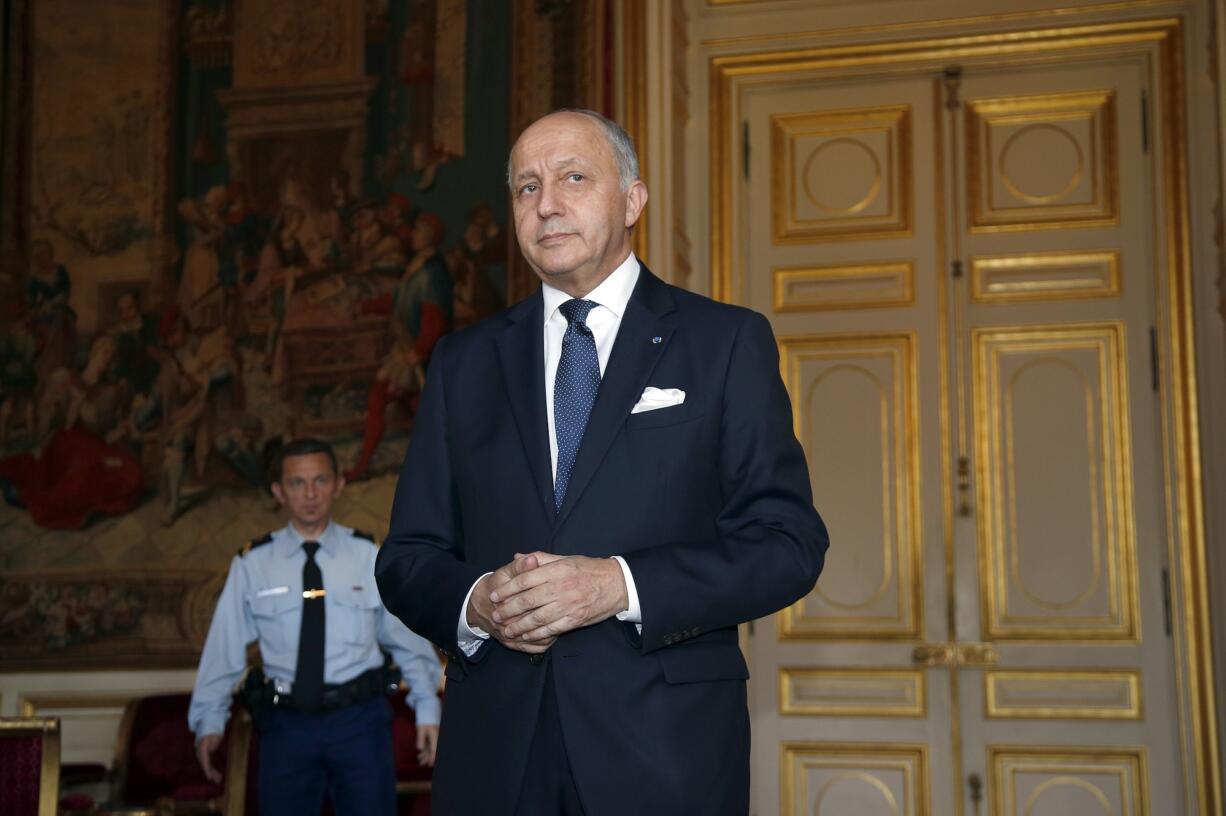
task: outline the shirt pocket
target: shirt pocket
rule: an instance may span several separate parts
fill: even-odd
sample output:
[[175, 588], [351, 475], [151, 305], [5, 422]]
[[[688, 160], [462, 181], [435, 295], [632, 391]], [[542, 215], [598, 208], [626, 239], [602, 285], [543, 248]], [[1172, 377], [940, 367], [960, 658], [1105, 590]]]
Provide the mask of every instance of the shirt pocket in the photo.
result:
[[340, 640], [346, 643], [362, 646], [372, 643], [375, 639], [375, 628], [377, 616], [382, 611], [382, 602], [373, 587], [344, 586], [333, 590], [329, 588], [326, 598], [332, 602], [329, 609], [328, 629]]
[[291, 643], [296, 643], [298, 631], [301, 625], [302, 598], [300, 593], [287, 592], [282, 594], [252, 597], [249, 602], [257, 631], [261, 649], [274, 653], [289, 653]]

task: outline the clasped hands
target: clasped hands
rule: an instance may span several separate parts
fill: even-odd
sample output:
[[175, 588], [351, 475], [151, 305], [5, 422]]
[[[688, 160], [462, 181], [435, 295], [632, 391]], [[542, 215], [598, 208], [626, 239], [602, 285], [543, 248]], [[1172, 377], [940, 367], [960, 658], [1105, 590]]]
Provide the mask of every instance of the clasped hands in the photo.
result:
[[509, 648], [531, 654], [544, 653], [564, 633], [600, 622], [628, 608], [628, 595], [621, 567], [614, 559], [556, 555], [539, 551], [529, 554], [515, 554], [513, 561], [481, 579], [471, 594], [466, 614], [469, 626], [483, 630]]

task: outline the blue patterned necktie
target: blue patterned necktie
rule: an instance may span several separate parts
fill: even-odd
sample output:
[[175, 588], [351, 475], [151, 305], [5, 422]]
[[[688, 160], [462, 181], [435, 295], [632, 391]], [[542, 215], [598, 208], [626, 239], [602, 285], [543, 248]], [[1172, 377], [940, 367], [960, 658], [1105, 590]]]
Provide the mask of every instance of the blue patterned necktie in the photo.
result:
[[554, 387], [554, 408], [555, 430], [558, 452], [554, 488], [555, 511], [560, 511], [563, 503], [578, 449], [600, 384], [599, 362], [593, 334], [585, 322], [589, 313], [597, 304], [587, 300], [571, 299], [558, 307], [569, 323], [563, 338]]

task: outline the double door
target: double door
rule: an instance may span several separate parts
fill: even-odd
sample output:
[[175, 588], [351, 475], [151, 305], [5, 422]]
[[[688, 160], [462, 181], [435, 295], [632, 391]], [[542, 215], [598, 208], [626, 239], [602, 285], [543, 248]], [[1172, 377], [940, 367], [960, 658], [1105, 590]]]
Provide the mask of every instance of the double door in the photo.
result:
[[832, 544], [824, 574], [812, 594], [785, 611], [747, 627], [744, 640], [751, 666], [754, 807], [757, 814], [1075, 816], [1185, 812], [1185, 775], [1170, 608], [1169, 524], [1156, 338], [1163, 295], [1166, 213], [1157, 155], [1166, 148], [1151, 121], [1153, 75], [1146, 60], [1123, 54], [993, 65], [951, 60], [933, 71], [796, 75], [744, 91], [733, 227], [738, 237], [730, 255], [740, 274], [724, 294], [770, 316], [780, 344], [781, 370], [793, 402], [796, 433], [807, 451], [816, 505], [829, 526]]

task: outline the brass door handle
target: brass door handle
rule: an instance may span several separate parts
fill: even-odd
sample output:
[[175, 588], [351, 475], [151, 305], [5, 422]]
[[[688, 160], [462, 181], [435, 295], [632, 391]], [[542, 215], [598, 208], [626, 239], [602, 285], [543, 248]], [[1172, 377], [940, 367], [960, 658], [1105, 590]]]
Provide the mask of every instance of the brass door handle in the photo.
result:
[[971, 668], [993, 666], [998, 664], [1000, 659], [998, 650], [991, 643], [948, 643], [920, 644], [913, 649], [913, 662], [920, 665], [953, 667], [960, 666]]

